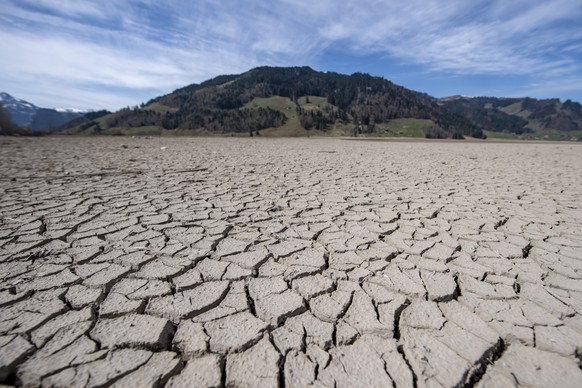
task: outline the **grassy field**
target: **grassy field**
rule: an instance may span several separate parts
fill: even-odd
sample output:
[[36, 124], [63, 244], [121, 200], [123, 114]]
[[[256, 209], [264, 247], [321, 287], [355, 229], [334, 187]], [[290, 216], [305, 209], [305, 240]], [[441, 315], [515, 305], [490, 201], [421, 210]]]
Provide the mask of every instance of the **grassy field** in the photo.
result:
[[[244, 106], [243, 109], [264, 108], [269, 108], [280, 111], [286, 115], [287, 119], [286, 124], [278, 128], [272, 128], [261, 131], [261, 133], [267, 136], [352, 136], [354, 133], [354, 125], [350, 123], [346, 124], [338, 122], [328, 131], [306, 130], [301, 127], [298, 116], [296, 112], [296, 105], [291, 99], [278, 96], [266, 98], [256, 98]], [[376, 124], [376, 132], [370, 136], [383, 136], [417, 138], [424, 138], [425, 136], [422, 129], [432, 123], [430, 120], [412, 119], [397, 119], [387, 123]], [[309, 96], [298, 97], [298, 103], [304, 110], [317, 110], [327, 105], [326, 97]], [[358, 136], [366, 136], [366, 127], [362, 127], [363, 133]]]
[[289, 98], [285, 97], [277, 96], [272, 96], [274, 97], [262, 98], [256, 97], [250, 102], [244, 105], [242, 109], [265, 108], [270, 108], [279, 111], [283, 113], [289, 118], [296, 117], [295, 104]]
[[[535, 140], [575, 140], [582, 139], [582, 131], [560, 132], [553, 130], [541, 129], [543, 130], [537, 130], [531, 137]], [[527, 135], [530, 135], [526, 134], [525, 138], [529, 139]]]
[[409, 118], [411, 119], [395, 119], [386, 124], [378, 124], [377, 127], [379, 134], [384, 136], [399, 137], [424, 138], [425, 135], [422, 129], [432, 124], [432, 120], [415, 119]]
[[144, 110], [148, 110], [161, 113], [164, 114], [170, 112], [168, 113], [173, 113], [177, 111], [178, 110], [177, 108], [173, 108], [157, 103], [151, 103], [144, 108]]
[[155, 126], [145, 126], [141, 127], [115, 127], [102, 131], [103, 134], [111, 135], [136, 136], [158, 136], [162, 135], [162, 128]]
[[326, 105], [328, 105], [326, 97], [312, 96], [304, 96], [299, 98], [298, 97], [298, 102], [301, 107], [306, 110], [318, 110], [322, 108]]
[[489, 131], [484, 131], [484, 132], [488, 139], [500, 139], [513, 140], [517, 140], [519, 139], [517, 135], [508, 133], [495, 132]]
[[282, 112], [287, 118], [287, 122], [281, 127], [265, 129], [260, 131], [261, 135], [268, 136], [296, 137], [309, 136], [321, 136], [323, 133], [319, 131], [309, 130], [305, 130], [301, 125], [296, 110], [296, 105], [292, 100], [286, 97], [274, 96], [273, 97], [263, 98], [255, 98], [244, 106], [243, 109], [264, 108], [270, 108]]
[[185, 130], [183, 129], [167, 130], [157, 126], [143, 126], [139, 127], [113, 127], [102, 132], [102, 134], [108, 135], [131, 136], [160, 136], [165, 137], [188, 136], [206, 136], [210, 134], [205, 130]]
[[535, 131], [534, 133], [525, 133], [521, 135], [500, 132], [484, 131], [488, 139], [497, 139], [520, 140], [541, 140], [564, 141], [574, 141], [582, 139], [582, 131], [560, 132], [553, 130], [544, 129], [540, 129]]

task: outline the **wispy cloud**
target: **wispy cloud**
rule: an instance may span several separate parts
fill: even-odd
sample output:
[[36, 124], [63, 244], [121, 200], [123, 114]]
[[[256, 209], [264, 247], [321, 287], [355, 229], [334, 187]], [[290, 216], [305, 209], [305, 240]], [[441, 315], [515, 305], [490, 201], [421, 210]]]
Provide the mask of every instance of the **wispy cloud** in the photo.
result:
[[6, 59], [0, 65], [0, 88], [45, 106], [64, 104], [79, 107], [105, 107], [111, 109], [134, 104], [193, 82], [199, 82], [219, 74], [240, 72], [258, 65], [315, 65], [324, 71], [327, 64], [319, 62], [329, 48], [343, 53], [347, 59], [376, 53], [386, 61], [387, 74], [392, 61], [414, 65], [426, 73], [473, 76], [510, 74], [524, 77], [529, 83], [533, 76], [548, 84], [559, 79], [582, 81], [582, 30], [576, 26], [582, 18], [582, 3], [568, 0], [465, 1], [461, 0], [440, 1], [436, 0], [380, 1], [282, 0], [267, 2], [252, 0], [241, 3], [235, 0], [186, 2], [175, 0], [162, 3], [150, 0], [136, 1], [5, 0], [0, 13], [0, 49]]
[[[490, 73], [530, 74], [551, 69], [559, 69], [580, 59], [563, 56], [557, 58], [551, 57], [559, 52], [559, 47], [570, 42], [580, 42], [582, 31], [566, 26], [560, 29], [560, 24], [582, 17], [582, 3], [569, 1], [553, 1], [536, 4], [530, 1], [522, 3], [518, 10], [503, 13], [498, 10], [499, 4], [487, 2], [480, 3], [453, 0], [448, 2], [425, 0], [408, 0], [404, 6], [394, 7], [392, 2], [358, 12], [347, 9], [327, 26], [322, 27], [323, 34], [332, 40], [343, 40], [348, 48], [358, 51], [372, 51], [385, 52], [414, 63], [425, 64], [432, 70], [473, 74]], [[359, 17], [351, 19], [354, 14]]]
[[563, 78], [547, 80], [543, 79], [530, 82], [508, 93], [507, 96], [510, 97], [538, 96], [540, 98], [555, 98], [562, 95], [562, 100], [571, 99], [580, 102], [575, 96], [582, 90], [582, 78], [578, 77], [571, 77], [569, 78]]

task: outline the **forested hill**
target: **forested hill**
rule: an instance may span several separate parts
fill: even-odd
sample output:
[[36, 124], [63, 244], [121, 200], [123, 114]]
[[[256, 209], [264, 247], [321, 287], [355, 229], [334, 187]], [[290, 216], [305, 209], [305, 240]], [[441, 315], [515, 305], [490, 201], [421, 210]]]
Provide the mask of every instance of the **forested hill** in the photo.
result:
[[307, 67], [260, 67], [238, 75], [222, 75], [199, 84], [190, 85], [132, 108], [126, 108], [114, 113], [104, 112], [83, 117], [70, 124], [67, 130], [72, 133], [143, 134], [181, 133], [188, 134], [262, 134], [280, 136], [315, 135], [330, 135], [408, 136], [441, 138], [446, 137], [461, 138], [468, 136], [479, 138], [494, 137], [569, 140], [582, 137], [582, 105], [569, 101], [561, 102], [557, 99], [540, 100], [525, 98], [467, 97], [457, 96], [439, 99], [397, 85], [383, 78], [361, 73], [346, 75], [330, 72], [319, 72]]
[[437, 100], [426, 94], [413, 91], [394, 84], [386, 79], [359, 73], [344, 75], [332, 72], [318, 72], [308, 67], [259, 67], [239, 75], [223, 75], [199, 84], [190, 85], [136, 107], [123, 109], [110, 115], [86, 122], [73, 129], [99, 133], [104, 133], [131, 128], [157, 128], [161, 130], [187, 130], [208, 133], [257, 133], [269, 129], [285, 128], [286, 134], [307, 133], [363, 133], [372, 134], [389, 132], [391, 121], [399, 119], [411, 119], [427, 137], [459, 137], [463, 135], [483, 137], [482, 130], [464, 117], [440, 106]]
[[566, 138], [571, 134], [578, 135], [582, 130], [582, 104], [568, 100], [563, 103], [558, 99], [508, 98], [482, 97], [469, 97], [456, 96], [440, 99], [439, 102], [444, 108], [461, 115], [483, 130], [490, 131], [512, 133], [520, 135], [550, 131], [560, 132]]

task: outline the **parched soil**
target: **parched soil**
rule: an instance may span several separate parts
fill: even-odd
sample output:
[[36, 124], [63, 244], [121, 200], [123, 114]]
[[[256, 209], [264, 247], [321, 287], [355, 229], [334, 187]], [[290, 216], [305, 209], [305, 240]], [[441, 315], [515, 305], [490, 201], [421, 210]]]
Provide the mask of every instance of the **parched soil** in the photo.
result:
[[582, 379], [582, 144], [426, 142], [352, 142], [338, 139], [88, 138], [0, 138], [0, 383], [25, 386], [246, 387], [417, 387], [498, 386], [577, 387]]

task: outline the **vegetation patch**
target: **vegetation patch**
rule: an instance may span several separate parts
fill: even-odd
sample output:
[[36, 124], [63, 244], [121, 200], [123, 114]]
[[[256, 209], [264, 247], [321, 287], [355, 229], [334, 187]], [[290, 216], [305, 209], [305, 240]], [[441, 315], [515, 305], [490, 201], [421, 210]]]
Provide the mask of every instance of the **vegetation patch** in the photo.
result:
[[397, 137], [401, 137], [422, 138], [426, 136], [425, 131], [435, 124], [431, 120], [415, 119], [395, 119], [384, 125], [380, 126], [382, 133], [387, 136]]
[[178, 108], [166, 106], [156, 102], [147, 105], [142, 109], [147, 110], [148, 110], [159, 113], [164, 113], [162, 114], [169, 113], [173, 113], [177, 112]]

